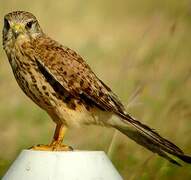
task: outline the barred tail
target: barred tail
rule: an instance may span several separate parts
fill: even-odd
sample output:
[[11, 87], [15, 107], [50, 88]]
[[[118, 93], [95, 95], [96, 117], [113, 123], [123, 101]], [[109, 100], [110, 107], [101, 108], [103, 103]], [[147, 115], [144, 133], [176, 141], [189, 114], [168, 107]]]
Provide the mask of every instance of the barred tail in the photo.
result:
[[120, 114], [122, 113], [118, 114], [122, 119], [123, 123], [119, 125], [115, 125], [115, 129], [116, 128], [121, 132], [139, 144], [143, 146], [149, 150], [155, 153], [156, 153], [169, 161], [174, 164], [181, 166], [178, 162], [168, 155], [170, 154], [177, 157], [185, 162], [190, 163], [191, 163], [191, 157], [184, 154], [182, 150], [174, 144], [166, 139], [162, 137], [155, 131], [149, 127], [132, 118], [132, 117], [127, 114]]

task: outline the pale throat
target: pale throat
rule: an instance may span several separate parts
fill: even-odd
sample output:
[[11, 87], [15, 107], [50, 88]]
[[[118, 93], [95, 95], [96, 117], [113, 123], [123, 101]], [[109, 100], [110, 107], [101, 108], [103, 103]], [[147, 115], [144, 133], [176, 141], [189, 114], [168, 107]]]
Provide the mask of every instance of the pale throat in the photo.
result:
[[31, 40], [27, 34], [20, 34], [16, 39], [13, 37], [5, 44], [4, 48], [6, 52], [10, 63], [13, 70], [14, 71], [16, 70], [18, 66], [19, 60], [17, 57], [20, 55], [15, 53], [18, 52], [20, 53], [21, 47], [24, 43], [30, 42]]
[[16, 45], [22, 45], [23, 43], [31, 41], [32, 36], [27, 35], [29, 34], [23, 33], [21, 34], [17, 37], [17, 38], [13, 40], [13, 43]]

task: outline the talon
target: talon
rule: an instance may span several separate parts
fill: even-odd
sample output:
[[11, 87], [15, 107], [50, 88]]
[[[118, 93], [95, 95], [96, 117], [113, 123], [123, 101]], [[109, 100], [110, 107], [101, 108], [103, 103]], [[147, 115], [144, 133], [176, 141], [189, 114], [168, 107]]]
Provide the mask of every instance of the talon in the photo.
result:
[[69, 151], [71, 151], [75, 150], [70, 146], [67, 147], [71, 150]]
[[71, 146], [56, 144], [44, 145], [38, 144], [40, 145], [33, 146], [27, 149], [35, 150], [46, 151], [73, 151], [73, 148]]
[[73, 151], [73, 148], [70, 146], [57, 144], [57, 145], [52, 146], [52, 150], [55, 151]]
[[30, 147], [29, 149], [35, 150], [46, 151], [73, 151], [73, 148], [71, 146], [63, 145], [61, 144], [63, 140], [63, 139], [66, 129], [64, 126], [59, 124], [59, 125], [56, 126], [56, 128], [54, 136], [52, 143], [48, 145], [44, 145], [40, 144]]

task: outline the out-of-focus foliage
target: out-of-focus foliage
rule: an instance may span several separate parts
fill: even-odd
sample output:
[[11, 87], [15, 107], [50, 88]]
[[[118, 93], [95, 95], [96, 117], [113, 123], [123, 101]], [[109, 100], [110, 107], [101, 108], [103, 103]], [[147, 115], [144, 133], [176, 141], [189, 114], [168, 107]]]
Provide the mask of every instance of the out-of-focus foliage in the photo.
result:
[[[0, 29], [3, 29], [3, 15], [13, 10], [25, 10], [34, 13], [40, 21], [40, 23], [46, 33], [63, 44], [68, 46], [81, 54], [100, 78], [104, 80], [119, 96], [127, 106], [128, 111], [143, 122], [148, 124], [159, 131], [163, 136], [167, 137], [191, 154], [191, 49], [191, 1], [187, 0], [178, 1], [172, 0], [163, 0], [159, 1], [145, 0], [120, 0], [116, 1], [112, 0], [98, 0], [94, 1], [72, 0], [59, 0], [55, 1], [45, 0], [35, 0], [31, 1], [19, 0], [0, 0]], [[48, 116], [28, 99], [19, 88], [13, 76], [5, 54], [1, 46], [0, 53], [0, 176], [2, 176], [14, 159], [22, 149], [38, 143], [49, 143], [53, 133], [54, 125]], [[191, 179], [191, 169], [188, 164], [181, 168], [175, 167], [164, 160], [142, 148], [121, 134], [117, 134], [112, 145], [111, 159], [124, 178], [133, 180], [138, 179], [146, 180], [151, 179], [171, 179], [175, 180], [182, 179]], [[68, 133], [64, 143], [71, 144], [74, 148], [92, 150], [103, 150], [107, 152], [110, 146], [114, 131], [115, 130], [91, 126], [80, 129], [71, 129]]]

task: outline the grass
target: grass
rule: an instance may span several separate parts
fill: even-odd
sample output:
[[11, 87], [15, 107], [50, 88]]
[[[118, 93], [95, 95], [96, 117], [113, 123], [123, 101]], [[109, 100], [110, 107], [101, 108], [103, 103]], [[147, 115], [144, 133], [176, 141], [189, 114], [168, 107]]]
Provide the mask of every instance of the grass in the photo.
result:
[[[190, 61], [191, 55], [191, 38], [190, 34], [191, 30], [190, 1], [184, 0], [180, 2], [171, 0], [152, 1], [148, 0], [141, 1], [135, 0], [104, 1], [98, 0], [90, 3], [89, 1], [59, 0], [57, 2], [41, 0], [42, 1], [35, 0], [30, 4], [23, 0], [9, 0], [1, 2], [0, 11], [1, 22], [0, 29], [2, 29], [3, 15], [10, 11], [19, 9], [31, 11], [40, 19], [40, 23], [43, 28], [49, 35], [63, 44], [78, 51], [87, 61], [99, 77], [114, 90], [128, 107], [128, 111], [143, 122], [148, 124], [181, 147], [187, 152], [191, 154], [191, 100], [190, 96], [191, 88], [191, 65]], [[48, 143], [52, 136], [54, 126], [49, 117], [28, 99], [25, 96], [18, 87], [12, 73], [4, 52], [1, 47], [0, 54], [0, 134], [0, 175], [1, 177], [18, 154], [22, 149], [38, 143]], [[115, 139], [111, 146], [114, 130], [98, 127], [89, 127], [80, 129], [71, 129], [68, 133], [65, 141], [75, 148], [93, 150], [103, 150], [107, 152], [110, 147], [111, 158], [114, 164], [124, 178], [133, 180], [166, 179], [191, 179], [191, 169], [189, 165], [185, 165], [181, 169], [170, 164], [158, 156], [152, 154], [125, 137], [119, 133], [115, 137]], [[102, 141], [95, 142], [96, 139], [101, 137]]]

